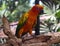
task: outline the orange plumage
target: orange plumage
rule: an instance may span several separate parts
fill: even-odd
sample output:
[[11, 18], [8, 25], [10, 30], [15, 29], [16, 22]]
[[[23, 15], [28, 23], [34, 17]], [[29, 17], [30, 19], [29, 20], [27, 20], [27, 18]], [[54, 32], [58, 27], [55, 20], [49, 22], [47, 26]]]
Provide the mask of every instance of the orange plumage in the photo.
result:
[[[30, 33], [28, 34], [32, 35], [32, 30], [34, 26], [35, 22], [36, 24], [37, 17], [41, 11], [42, 9], [43, 11], [43, 7], [39, 5], [36, 5], [32, 7], [30, 11], [27, 12], [27, 16], [26, 13], [24, 16], [28, 19], [25, 20], [24, 18], [25, 22], [23, 25], [21, 22], [22, 26], [21, 25], [19, 29], [19, 27], [21, 21], [20, 20], [17, 27], [18, 29], [16, 29], [16, 31], [15, 35], [18, 37], [20, 37], [26, 34], [26, 33]], [[22, 19], [23, 19], [23, 18], [22, 17]]]

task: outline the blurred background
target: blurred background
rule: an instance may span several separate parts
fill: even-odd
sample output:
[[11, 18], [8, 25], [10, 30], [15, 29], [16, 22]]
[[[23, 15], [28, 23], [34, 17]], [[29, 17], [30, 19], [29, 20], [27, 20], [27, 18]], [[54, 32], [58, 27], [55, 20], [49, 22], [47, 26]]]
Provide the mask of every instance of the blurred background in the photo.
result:
[[[6, 18], [7, 16], [7, 18], [10, 23], [11, 31], [15, 34], [16, 27], [19, 19], [21, 18], [22, 14], [23, 14], [31, 9], [35, 4], [35, 0], [0, 0], [0, 43], [2, 43], [6, 42], [6, 37], [7, 37], [3, 32], [3, 28], [2, 23], [3, 25], [2, 20], [3, 14], [4, 14]], [[46, 14], [40, 15], [39, 20], [40, 18], [40, 32], [43, 33], [52, 32], [56, 32], [60, 31], [60, 0], [48, 0], [50, 1], [46, 0], [40, 0], [39, 3], [39, 4], [44, 6], [44, 13]], [[57, 44], [56, 43], [56, 45], [57, 45]], [[59, 45], [59, 44], [58, 43], [58, 45]]]

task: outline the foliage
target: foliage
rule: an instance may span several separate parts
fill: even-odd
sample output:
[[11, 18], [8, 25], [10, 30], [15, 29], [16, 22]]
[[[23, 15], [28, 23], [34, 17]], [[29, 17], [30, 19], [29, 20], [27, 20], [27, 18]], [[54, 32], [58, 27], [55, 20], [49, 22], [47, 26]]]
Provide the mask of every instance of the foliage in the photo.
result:
[[56, 10], [58, 11], [55, 13], [56, 18], [59, 19], [60, 19], [60, 10]]
[[58, 27], [57, 32], [60, 32], [60, 28], [59, 29]]
[[60, 0], [41, 0], [41, 2], [52, 10], [56, 10], [57, 9], [57, 5], [59, 5], [60, 7]]
[[[0, 16], [1, 17], [4, 13], [4, 9], [5, 11], [5, 15], [8, 19], [10, 22], [15, 21], [17, 21], [21, 16], [24, 12], [28, 11], [29, 7], [30, 8], [29, 4], [29, 0], [1, 0], [0, 2], [2, 2], [0, 5], [1, 5], [0, 8], [0, 13], [1, 11]], [[3, 14], [1, 14], [1, 13], [2, 13]]]
[[49, 8], [44, 5], [44, 12], [47, 14], [51, 15], [53, 12], [53, 11], [49, 9]]
[[60, 9], [56, 11], [58, 12], [55, 13], [55, 16], [57, 20], [57, 24], [55, 30], [58, 32], [60, 32]]

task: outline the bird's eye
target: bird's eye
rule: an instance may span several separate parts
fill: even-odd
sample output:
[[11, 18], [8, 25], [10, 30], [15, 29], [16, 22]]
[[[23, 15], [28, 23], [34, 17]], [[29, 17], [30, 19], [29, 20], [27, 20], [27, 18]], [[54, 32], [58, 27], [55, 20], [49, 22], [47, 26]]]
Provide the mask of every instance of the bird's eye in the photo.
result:
[[37, 7], [36, 8], [37, 10], [41, 10]]
[[38, 7], [35, 8], [39, 11], [42, 10]]

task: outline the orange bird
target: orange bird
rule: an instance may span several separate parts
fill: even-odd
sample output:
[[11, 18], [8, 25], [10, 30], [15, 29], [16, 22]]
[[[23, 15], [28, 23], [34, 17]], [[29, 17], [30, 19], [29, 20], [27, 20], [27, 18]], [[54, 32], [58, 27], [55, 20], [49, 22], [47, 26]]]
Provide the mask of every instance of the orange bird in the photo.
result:
[[37, 20], [37, 16], [42, 13], [43, 9], [43, 6], [42, 6], [38, 4], [36, 4], [36, 5], [32, 7], [29, 11], [22, 15], [22, 17], [21, 17], [17, 26], [15, 36], [17, 36], [19, 38], [23, 36], [28, 33], [31, 35], [32, 35], [32, 30], [34, 26], [35, 25]]

